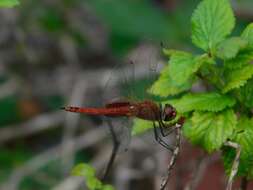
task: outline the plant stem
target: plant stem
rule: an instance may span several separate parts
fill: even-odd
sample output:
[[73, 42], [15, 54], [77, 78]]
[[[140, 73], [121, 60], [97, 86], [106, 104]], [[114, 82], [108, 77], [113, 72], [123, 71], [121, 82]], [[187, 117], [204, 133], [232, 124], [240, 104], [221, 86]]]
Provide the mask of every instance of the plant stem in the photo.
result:
[[233, 162], [231, 170], [227, 184], [226, 189], [227, 190], [232, 190], [233, 180], [238, 170], [238, 168], [240, 160], [241, 149], [240, 145], [234, 142], [228, 141], [224, 143], [225, 146], [229, 146], [236, 149], [236, 155]]

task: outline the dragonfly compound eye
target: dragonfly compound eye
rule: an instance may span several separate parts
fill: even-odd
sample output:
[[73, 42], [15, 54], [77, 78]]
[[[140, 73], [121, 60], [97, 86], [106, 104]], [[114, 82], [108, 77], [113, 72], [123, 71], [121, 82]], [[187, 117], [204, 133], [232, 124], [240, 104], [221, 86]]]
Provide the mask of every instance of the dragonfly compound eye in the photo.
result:
[[176, 109], [172, 106], [169, 104], [165, 104], [164, 111], [163, 109], [163, 114], [162, 116], [164, 121], [169, 121], [175, 118], [177, 113], [176, 114]]

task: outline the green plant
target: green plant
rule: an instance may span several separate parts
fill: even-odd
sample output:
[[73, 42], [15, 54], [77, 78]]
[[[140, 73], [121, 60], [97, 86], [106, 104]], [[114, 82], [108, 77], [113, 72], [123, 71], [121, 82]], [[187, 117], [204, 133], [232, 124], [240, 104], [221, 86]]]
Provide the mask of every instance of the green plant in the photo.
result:
[[75, 166], [72, 171], [72, 175], [84, 177], [86, 181], [86, 184], [89, 189], [90, 190], [114, 190], [114, 189], [111, 185], [105, 184], [102, 183], [95, 175], [95, 169], [91, 166], [88, 164], [79, 164]]
[[[237, 175], [242, 176], [248, 179], [253, 179], [253, 121], [252, 117], [253, 99], [253, 64], [250, 63], [253, 59], [253, 23], [249, 24], [240, 36], [230, 36], [235, 24], [235, 18], [229, 0], [202, 0], [192, 15], [191, 23], [192, 35], [191, 37], [193, 44], [204, 51], [203, 54], [197, 55], [188, 52], [168, 49], [164, 49], [164, 53], [170, 58], [169, 63], [162, 71], [158, 79], [152, 86], [149, 91], [156, 95], [163, 97], [169, 97], [167, 101], [162, 102], [163, 104], [168, 103], [172, 104], [177, 110], [179, 114], [186, 116], [186, 122], [183, 127], [183, 134], [192, 144], [200, 146], [209, 153], [216, 151], [221, 150], [226, 171], [230, 174], [235, 158], [235, 149], [226, 145], [234, 142], [241, 151], [238, 172], [236, 167]], [[152, 123], [136, 119], [132, 134], [138, 134], [152, 127]], [[200, 92], [194, 92], [192, 86], [199, 83], [206, 88]]]
[[15, 6], [19, 4], [19, 1], [17, 0], [0, 0], [0, 7], [11, 7]]

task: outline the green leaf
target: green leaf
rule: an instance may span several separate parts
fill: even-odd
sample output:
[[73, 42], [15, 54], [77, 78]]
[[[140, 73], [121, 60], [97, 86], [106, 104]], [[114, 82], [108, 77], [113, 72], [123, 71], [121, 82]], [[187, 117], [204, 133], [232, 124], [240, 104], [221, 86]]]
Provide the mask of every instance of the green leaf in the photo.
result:
[[74, 167], [71, 173], [72, 173], [72, 175], [85, 177], [86, 181], [86, 184], [89, 190], [114, 190], [113, 186], [109, 185], [105, 184], [107, 185], [102, 184], [102, 182], [98, 179], [96, 178], [95, 173], [95, 169], [91, 166], [89, 164], [81, 163], [83, 164], [78, 164], [78, 165]]
[[217, 51], [217, 55], [218, 57], [226, 60], [226, 59], [230, 59], [235, 58], [239, 51], [239, 50], [243, 49], [247, 47], [248, 43], [247, 41], [239, 37], [231, 37], [221, 42], [218, 46]]
[[225, 60], [225, 67], [229, 68], [230, 69], [236, 69], [240, 68], [245, 65], [249, 63], [253, 60], [253, 23], [250, 23], [243, 32], [241, 36], [241, 38], [247, 41], [248, 45], [249, 46], [245, 48], [240, 50], [236, 57], [228, 60]]
[[15, 6], [19, 4], [19, 1], [17, 0], [0, 0], [0, 7], [5, 7], [9, 8]]
[[153, 123], [150, 121], [148, 121], [140, 119], [134, 119], [133, 124], [132, 132], [132, 136], [141, 134], [148, 130], [153, 128]]
[[102, 189], [103, 186], [101, 181], [94, 177], [90, 177], [86, 179], [86, 184], [89, 190], [98, 190]]
[[83, 164], [79, 164], [74, 167], [71, 172], [72, 175], [85, 177], [86, 178], [95, 176], [95, 169], [91, 166], [89, 164], [81, 163]]
[[224, 142], [229, 138], [230, 138], [233, 133], [234, 129], [236, 125], [236, 116], [233, 112], [233, 111], [229, 109], [218, 113], [210, 112], [194, 112], [194, 113], [191, 119], [186, 122], [183, 127], [183, 132], [186, 137], [194, 144], [200, 146], [210, 153], [216, 150], [220, 149]]
[[154, 95], [159, 95], [157, 96], [165, 97], [170, 95], [174, 95], [190, 89], [194, 81], [194, 78], [191, 79], [183, 84], [180, 85], [175, 83], [171, 78], [168, 71], [169, 71], [169, 65], [164, 68], [163, 69], [157, 81], [154, 82], [154, 83], [148, 91], [150, 93]]
[[236, 93], [239, 100], [240, 100], [241, 104], [242, 104], [249, 108], [253, 108], [253, 79], [251, 78], [244, 86], [240, 88], [235, 90]]
[[247, 40], [250, 46], [253, 46], [253, 23], [249, 24], [243, 32], [241, 36], [242, 36], [243, 39]]
[[194, 110], [199, 111], [210, 111], [215, 112], [220, 111], [228, 107], [232, 107], [236, 102], [234, 98], [216, 93], [212, 92], [214, 93], [205, 93], [191, 94], [187, 94], [182, 97], [182, 98], [168, 101], [168, 103], [173, 105], [179, 113], [189, 112]]
[[228, 60], [225, 60], [224, 65], [226, 68], [231, 69], [240, 69], [244, 66], [250, 63], [253, 59], [253, 49], [247, 48], [245, 49], [244, 49], [240, 51], [239, 52], [236, 57]]
[[[253, 177], [253, 125], [253, 120], [248, 118], [245, 116], [241, 116], [238, 122], [237, 127], [237, 132], [232, 140], [232, 141], [237, 143], [241, 146], [241, 150], [240, 161], [237, 175], [241, 176], [245, 176], [250, 179], [252, 179]], [[233, 161], [235, 157], [235, 151], [233, 148], [229, 147], [224, 147], [223, 154], [223, 161], [225, 168], [226, 172], [229, 173], [231, 169]]]
[[149, 90], [149, 93], [160, 96], [165, 97], [170, 95], [174, 95], [184, 91], [190, 89], [195, 79], [195, 78], [194, 74], [205, 61], [209, 61], [209, 57], [205, 54], [200, 56], [195, 57], [190, 54], [186, 52], [173, 50], [164, 50], [166, 54], [171, 56], [169, 63], [161, 72], [159, 79], [153, 84]]
[[169, 62], [169, 75], [173, 81], [174, 82], [179, 85], [181, 85], [185, 83], [191, 78], [192, 78], [194, 73], [199, 69], [202, 64], [203, 63], [209, 59], [208, 55], [205, 54], [201, 56], [195, 57], [191, 54], [186, 52], [178, 51], [174, 51], [171, 56], [171, 58]]
[[228, 0], [203, 0], [198, 6], [194, 12], [192, 18], [192, 41], [196, 46], [201, 48], [206, 51], [211, 51], [211, 54], [215, 52], [217, 44], [224, 40], [226, 36], [230, 34], [235, 24], [235, 20], [232, 9]]
[[226, 83], [222, 91], [224, 93], [226, 93], [231, 90], [235, 88], [238, 88], [244, 85], [247, 81], [247, 80], [251, 78], [253, 74], [253, 65], [251, 64], [246, 65], [248, 66], [243, 67], [240, 69], [235, 70], [227, 71], [229, 73], [224, 73], [226, 74], [225, 79], [226, 77]]

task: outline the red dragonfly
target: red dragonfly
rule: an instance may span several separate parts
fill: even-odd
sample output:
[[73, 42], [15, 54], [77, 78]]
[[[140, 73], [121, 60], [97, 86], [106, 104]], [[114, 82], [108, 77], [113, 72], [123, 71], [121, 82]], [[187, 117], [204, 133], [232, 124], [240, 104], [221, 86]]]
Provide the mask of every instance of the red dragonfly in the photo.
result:
[[[155, 135], [155, 139], [163, 146], [170, 150], [172, 150], [168, 144], [167, 144], [159, 137], [157, 129], [159, 129], [162, 136], [164, 137], [171, 133], [178, 125], [172, 124], [167, 124], [164, 122], [173, 120], [176, 116], [176, 111], [174, 107], [169, 104], [166, 104], [163, 109], [161, 104], [159, 105], [154, 102], [149, 100], [139, 102], [121, 101], [117, 101], [107, 104], [103, 107], [98, 108], [90, 107], [77, 107], [69, 106], [61, 108], [66, 111], [91, 115], [98, 115], [110, 117], [120, 117], [124, 116], [129, 117], [135, 117], [153, 122]], [[185, 119], [181, 117], [176, 124], [182, 125]], [[158, 128], [155, 123], [156, 121], [158, 124]], [[167, 133], [164, 130], [169, 129]]]

